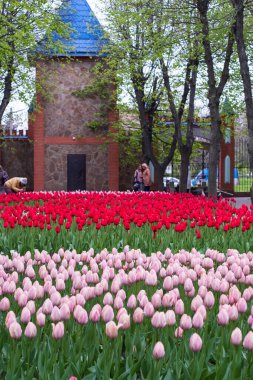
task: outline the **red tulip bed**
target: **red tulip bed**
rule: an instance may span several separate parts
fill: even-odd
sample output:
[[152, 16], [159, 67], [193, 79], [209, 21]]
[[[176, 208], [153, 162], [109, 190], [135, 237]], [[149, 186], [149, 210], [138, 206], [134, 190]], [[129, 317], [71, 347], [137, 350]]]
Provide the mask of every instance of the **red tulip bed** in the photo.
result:
[[146, 193], [81, 192], [69, 193], [64, 192], [46, 193], [42, 192], [13, 195], [0, 195], [0, 322], [1, 326], [0, 345], [0, 379], [46, 379], [109, 379], [191, 380], [214, 379], [251, 379], [253, 372], [253, 236], [252, 231], [253, 211], [246, 206], [236, 209], [233, 201], [209, 199], [188, 194]]

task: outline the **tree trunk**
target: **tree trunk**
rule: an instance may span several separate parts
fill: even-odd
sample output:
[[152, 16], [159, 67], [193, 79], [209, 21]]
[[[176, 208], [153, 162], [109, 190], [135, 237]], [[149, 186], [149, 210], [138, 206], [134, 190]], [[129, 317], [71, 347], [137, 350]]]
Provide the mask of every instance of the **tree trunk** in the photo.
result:
[[[144, 101], [144, 88], [136, 87], [134, 88], [135, 92], [135, 95], [138, 106], [139, 115], [139, 119], [142, 131], [142, 139], [143, 157], [145, 162], [149, 163], [150, 160], [154, 166], [155, 171], [155, 175], [158, 182], [158, 190], [162, 192], [164, 188], [163, 183], [163, 178], [165, 170], [168, 165], [171, 161], [173, 157], [176, 147], [177, 140], [175, 134], [173, 137], [172, 143], [168, 153], [163, 162], [160, 163], [153, 152], [152, 139], [153, 118], [156, 110], [155, 106], [151, 107], [150, 109], [146, 109], [146, 105]], [[144, 84], [144, 80], [142, 83]]]
[[248, 130], [249, 137], [248, 146], [250, 166], [251, 173], [253, 170], [253, 107], [252, 86], [248, 61], [246, 50], [244, 35], [244, 10], [245, 0], [232, 0], [232, 3], [235, 9], [236, 18], [235, 37], [236, 41], [237, 49], [240, 65], [240, 71], [244, 89], [245, 102], [246, 106], [246, 111]]
[[182, 194], [183, 193], [187, 192], [187, 188], [188, 174], [190, 163], [190, 158], [192, 150], [193, 149], [189, 149], [185, 144], [180, 151], [181, 155], [180, 170], [180, 181], [179, 190]]
[[220, 98], [223, 92], [225, 86], [229, 78], [229, 68], [231, 57], [233, 50], [234, 39], [233, 34], [234, 28], [234, 24], [231, 25], [231, 29], [228, 33], [228, 38], [223, 68], [218, 86], [216, 83], [212, 51], [211, 47], [209, 31], [209, 23], [207, 15], [208, 9], [210, 4], [210, 0], [197, 0], [197, 6], [200, 16], [200, 20], [202, 25], [203, 41], [204, 53], [208, 76], [208, 96], [211, 121], [211, 138], [209, 154], [209, 165], [208, 188], [208, 196], [217, 196], [217, 181], [216, 181], [220, 147], [221, 134], [220, 127]]
[[219, 159], [220, 147], [221, 134], [220, 129], [220, 121], [219, 112], [215, 114], [217, 115], [212, 117], [211, 139], [210, 145], [209, 156], [209, 164], [208, 185], [208, 195], [215, 196], [217, 195], [217, 172]]
[[5, 77], [4, 82], [4, 89], [3, 96], [2, 100], [0, 104], [0, 124], [1, 126], [2, 122], [3, 115], [10, 101], [12, 92], [12, 80], [13, 76], [11, 70], [12, 69], [9, 69]]

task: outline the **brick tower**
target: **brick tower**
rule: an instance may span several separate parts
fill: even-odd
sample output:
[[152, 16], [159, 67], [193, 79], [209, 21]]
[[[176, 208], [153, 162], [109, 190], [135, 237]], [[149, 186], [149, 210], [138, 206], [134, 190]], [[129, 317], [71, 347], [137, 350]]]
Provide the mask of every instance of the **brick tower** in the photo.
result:
[[51, 54], [37, 61], [36, 70], [36, 77], [44, 88], [43, 95], [37, 94], [36, 98], [38, 107], [32, 118], [29, 126], [32, 130], [34, 146], [34, 190], [58, 191], [63, 190], [69, 191], [78, 190], [118, 190], [119, 180], [119, 164], [118, 143], [109, 138], [108, 133], [112, 128], [113, 123], [117, 118], [117, 113], [108, 109], [102, 123], [107, 125], [94, 130], [87, 125], [96, 119], [104, 100], [97, 94], [89, 98], [80, 98], [74, 94], [92, 84], [96, 78], [92, 70], [99, 58], [102, 41], [102, 35], [101, 26], [85, 0], [68, 0], [68, 8], [63, 8], [60, 14], [63, 21], [71, 25], [73, 31], [70, 42], [61, 41], [69, 46], [68, 52], [64, 54]]

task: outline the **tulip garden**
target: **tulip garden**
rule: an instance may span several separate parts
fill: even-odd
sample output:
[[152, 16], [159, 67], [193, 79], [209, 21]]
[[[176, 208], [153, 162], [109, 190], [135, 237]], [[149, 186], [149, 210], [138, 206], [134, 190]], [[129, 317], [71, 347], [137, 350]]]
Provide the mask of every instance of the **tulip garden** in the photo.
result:
[[51, 379], [92, 380], [137, 380], [141, 379], [156, 380], [226, 380], [253, 379], [253, 208], [244, 205], [237, 209], [233, 199], [213, 199], [189, 194], [96, 192], [37, 192], [39, 193], [0, 194], [0, 325], [0, 379], [13, 380]]

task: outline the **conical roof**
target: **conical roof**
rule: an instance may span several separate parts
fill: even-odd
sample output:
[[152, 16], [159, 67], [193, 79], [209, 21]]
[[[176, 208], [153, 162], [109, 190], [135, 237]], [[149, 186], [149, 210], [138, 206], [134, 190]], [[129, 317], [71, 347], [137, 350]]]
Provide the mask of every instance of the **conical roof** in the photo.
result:
[[70, 40], [66, 40], [63, 38], [55, 35], [52, 40], [58, 41], [70, 48], [65, 54], [58, 54], [60, 55], [76, 57], [74, 56], [98, 56], [105, 41], [103, 38], [103, 31], [101, 26], [86, 0], [65, 0], [62, 7], [60, 8], [59, 13], [61, 20], [69, 25], [73, 30], [70, 36]]

